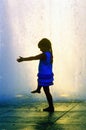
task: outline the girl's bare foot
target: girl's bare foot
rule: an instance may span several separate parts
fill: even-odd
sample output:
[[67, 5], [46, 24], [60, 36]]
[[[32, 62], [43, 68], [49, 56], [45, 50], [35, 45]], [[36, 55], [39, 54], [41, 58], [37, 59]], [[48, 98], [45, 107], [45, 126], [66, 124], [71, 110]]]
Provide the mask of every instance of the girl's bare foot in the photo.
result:
[[33, 90], [35, 91], [31, 91], [31, 93], [41, 93], [40, 90]]

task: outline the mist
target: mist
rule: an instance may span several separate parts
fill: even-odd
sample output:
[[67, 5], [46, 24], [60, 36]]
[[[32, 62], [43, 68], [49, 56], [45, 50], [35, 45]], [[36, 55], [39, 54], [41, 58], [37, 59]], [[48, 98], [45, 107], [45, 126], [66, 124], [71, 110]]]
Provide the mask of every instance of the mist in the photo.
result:
[[41, 53], [37, 45], [40, 40], [45, 37], [49, 39], [52, 43], [54, 59], [53, 69], [54, 73], [54, 84], [51, 88], [52, 93], [55, 99], [86, 99], [86, 93], [85, 95], [86, 87], [86, 78], [85, 80], [86, 74], [86, 32], [86, 1], [74, 0], [42, 0], [44, 1], [38, 0], [0, 0], [0, 101], [8, 100], [13, 97], [20, 97], [20, 98], [24, 95], [30, 95], [30, 91], [36, 88], [37, 84], [37, 77], [38, 65], [39, 61], [34, 61], [19, 63], [15, 60], [20, 56], [30, 56], [35, 55]]

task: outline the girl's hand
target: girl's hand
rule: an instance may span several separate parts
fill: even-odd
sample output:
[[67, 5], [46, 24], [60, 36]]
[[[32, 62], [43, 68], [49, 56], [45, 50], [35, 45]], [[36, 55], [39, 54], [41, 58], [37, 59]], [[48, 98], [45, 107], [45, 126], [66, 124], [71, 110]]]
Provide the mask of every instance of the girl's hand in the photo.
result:
[[17, 62], [22, 62], [23, 61], [23, 57], [19, 56], [19, 59], [18, 57]]

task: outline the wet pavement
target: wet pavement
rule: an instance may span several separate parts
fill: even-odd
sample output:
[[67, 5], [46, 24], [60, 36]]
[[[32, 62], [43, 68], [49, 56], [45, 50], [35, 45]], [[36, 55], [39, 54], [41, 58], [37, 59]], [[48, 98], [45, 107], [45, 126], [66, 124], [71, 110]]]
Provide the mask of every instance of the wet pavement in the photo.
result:
[[47, 105], [46, 103], [42, 103], [36, 102], [38, 103], [33, 103], [28, 105], [14, 106], [12, 105], [8, 106], [4, 106], [0, 107], [0, 130], [86, 130], [86, 102], [58, 102], [54, 103], [55, 108], [55, 112], [51, 113], [47, 112], [43, 112], [42, 109], [48, 106]]

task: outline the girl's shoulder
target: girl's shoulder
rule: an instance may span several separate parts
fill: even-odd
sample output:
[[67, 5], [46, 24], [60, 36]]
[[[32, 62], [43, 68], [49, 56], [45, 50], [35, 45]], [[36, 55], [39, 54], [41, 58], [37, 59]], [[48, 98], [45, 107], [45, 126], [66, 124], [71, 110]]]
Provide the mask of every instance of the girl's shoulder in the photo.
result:
[[45, 57], [46, 55], [47, 62], [52, 63], [53, 63], [53, 59], [52, 52], [48, 51], [46, 52], [45, 53]]
[[48, 56], [52, 55], [53, 54], [49, 51], [47, 51], [43, 53]]

